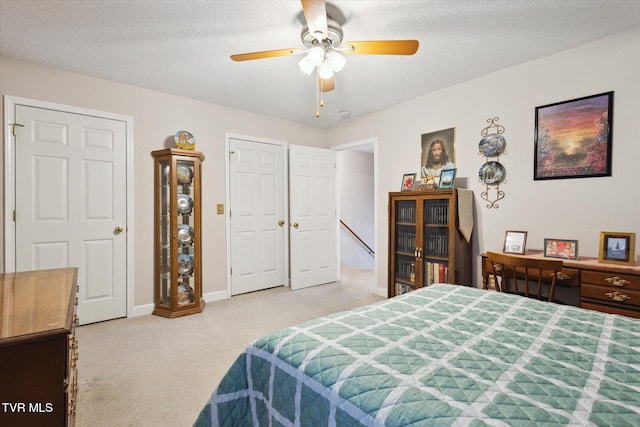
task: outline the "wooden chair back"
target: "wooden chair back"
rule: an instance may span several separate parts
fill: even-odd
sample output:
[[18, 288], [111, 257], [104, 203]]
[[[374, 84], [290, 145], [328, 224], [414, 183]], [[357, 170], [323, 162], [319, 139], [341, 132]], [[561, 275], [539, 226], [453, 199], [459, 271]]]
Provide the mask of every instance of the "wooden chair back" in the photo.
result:
[[[519, 294], [528, 297], [534, 297], [538, 299], [542, 299], [542, 287], [548, 285], [549, 287], [547, 301], [553, 301], [554, 292], [558, 274], [561, 270], [563, 264], [561, 260], [538, 259], [527, 258], [521, 256], [492, 252], [487, 252], [487, 258], [493, 271], [493, 274], [496, 279], [496, 289], [503, 292]], [[537, 293], [530, 292], [530, 284], [537, 283]], [[519, 286], [518, 281], [524, 282], [524, 290]]]

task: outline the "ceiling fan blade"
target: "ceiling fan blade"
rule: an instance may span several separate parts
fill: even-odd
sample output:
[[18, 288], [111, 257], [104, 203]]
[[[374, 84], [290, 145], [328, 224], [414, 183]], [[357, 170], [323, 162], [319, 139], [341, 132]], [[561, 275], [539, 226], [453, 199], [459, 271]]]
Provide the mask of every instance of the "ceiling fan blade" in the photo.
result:
[[333, 76], [327, 79], [320, 79], [318, 76], [318, 88], [319, 86], [321, 92], [327, 92], [331, 91], [335, 89], [335, 81]]
[[301, 0], [303, 10], [309, 31], [319, 42], [328, 37], [328, 27], [327, 20], [326, 5], [324, 0]]
[[344, 50], [339, 50], [345, 54], [370, 55], [413, 55], [417, 50], [420, 43], [416, 40], [388, 40], [384, 41], [364, 41], [348, 42], [342, 43], [342, 48], [347, 48]]
[[304, 49], [292, 48], [284, 49], [264, 51], [248, 53], [230, 55], [233, 61], [243, 61], [261, 59], [276, 57], [293, 55], [304, 52]]

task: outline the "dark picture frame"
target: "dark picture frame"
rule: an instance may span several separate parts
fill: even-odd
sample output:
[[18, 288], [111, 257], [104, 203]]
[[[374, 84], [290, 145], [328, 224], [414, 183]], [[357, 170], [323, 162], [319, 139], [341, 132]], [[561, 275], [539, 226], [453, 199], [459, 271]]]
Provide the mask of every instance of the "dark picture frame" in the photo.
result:
[[401, 191], [403, 192], [408, 191], [413, 191], [415, 183], [415, 181], [416, 173], [408, 173], [403, 175], [403, 176], [401, 187]]
[[576, 260], [578, 259], [578, 241], [576, 240], [544, 238], [544, 256], [546, 257]]
[[628, 265], [635, 265], [635, 233], [615, 232], [601, 232], [600, 235], [599, 254], [598, 261], [602, 263], [610, 263]]
[[523, 231], [507, 230], [505, 233], [505, 237], [504, 241], [503, 250], [504, 253], [517, 254], [525, 255], [526, 247], [527, 231]]
[[541, 106], [535, 108], [535, 121], [534, 180], [594, 177], [612, 176], [613, 95], [614, 91], [603, 93]]
[[452, 169], [447, 169], [441, 171], [440, 179], [438, 185], [438, 189], [450, 189], [454, 188], [456, 172], [458, 169], [454, 168]]

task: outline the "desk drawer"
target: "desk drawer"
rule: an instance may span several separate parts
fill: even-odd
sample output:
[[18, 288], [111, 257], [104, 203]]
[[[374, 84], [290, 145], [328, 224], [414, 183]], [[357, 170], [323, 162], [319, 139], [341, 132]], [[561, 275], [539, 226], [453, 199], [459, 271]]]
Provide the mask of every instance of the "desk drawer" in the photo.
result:
[[606, 302], [610, 304], [620, 304], [626, 306], [633, 306], [640, 307], [640, 291], [631, 290], [627, 288], [621, 289], [610, 286], [604, 286], [592, 285], [584, 282], [581, 287], [581, 298], [583, 299], [596, 300]]
[[609, 272], [595, 272], [582, 270], [582, 283], [602, 286], [620, 291], [623, 290], [625, 291], [630, 290], [640, 291], [640, 276], [636, 276], [621, 274], [617, 274]]
[[576, 269], [563, 267], [559, 274], [557, 275], [556, 286], [576, 287], [580, 287], [580, 271]]

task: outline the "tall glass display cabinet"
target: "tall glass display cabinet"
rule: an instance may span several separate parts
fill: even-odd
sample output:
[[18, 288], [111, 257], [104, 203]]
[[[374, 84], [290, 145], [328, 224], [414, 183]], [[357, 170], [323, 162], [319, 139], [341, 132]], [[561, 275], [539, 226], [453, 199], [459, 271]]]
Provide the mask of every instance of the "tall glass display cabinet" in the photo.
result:
[[151, 152], [154, 159], [155, 185], [155, 307], [153, 314], [171, 318], [202, 312], [205, 304], [202, 298], [201, 249], [201, 163], [205, 158], [201, 152], [171, 148]]

